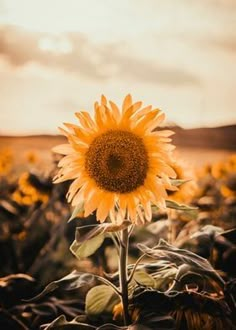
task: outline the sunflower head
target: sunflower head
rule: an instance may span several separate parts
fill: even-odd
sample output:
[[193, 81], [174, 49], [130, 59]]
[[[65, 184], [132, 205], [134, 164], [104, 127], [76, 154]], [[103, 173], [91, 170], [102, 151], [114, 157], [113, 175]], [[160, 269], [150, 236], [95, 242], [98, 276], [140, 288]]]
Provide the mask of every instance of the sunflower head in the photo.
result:
[[165, 207], [166, 189], [172, 189], [170, 178], [175, 178], [176, 174], [171, 165], [171, 151], [175, 148], [168, 142], [172, 141], [168, 137], [174, 133], [168, 130], [156, 130], [165, 117], [159, 109], [152, 109], [152, 106], [143, 107], [141, 102], [132, 102], [131, 95], [126, 95], [121, 110], [112, 100], [108, 103], [105, 97], [101, 96], [101, 103], [95, 102], [93, 119], [88, 112], [82, 111], [75, 114], [79, 121], [78, 125], [65, 123], [66, 129], [59, 129], [67, 138], [69, 143], [55, 147], [54, 151], [64, 155], [58, 165], [60, 169], [54, 181], [56, 183], [74, 179], [67, 194], [68, 200], [74, 206], [83, 203], [85, 217], [96, 210], [97, 220], [103, 222], [108, 216], [112, 222], [121, 223], [125, 218], [136, 224], [151, 220], [151, 203], [161, 208]]

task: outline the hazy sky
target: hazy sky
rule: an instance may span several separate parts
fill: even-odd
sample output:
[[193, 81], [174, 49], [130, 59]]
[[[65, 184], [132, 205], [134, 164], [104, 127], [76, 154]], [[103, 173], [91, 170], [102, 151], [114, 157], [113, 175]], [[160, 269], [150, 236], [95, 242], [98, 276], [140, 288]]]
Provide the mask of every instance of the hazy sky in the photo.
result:
[[156, 106], [166, 112], [168, 121], [187, 127], [212, 126], [236, 123], [236, 0], [79, 0], [0, 0], [0, 134], [56, 133], [61, 122], [75, 121], [74, 112], [84, 109], [92, 111], [94, 102], [102, 93], [119, 104], [127, 93], [133, 94], [134, 98]]

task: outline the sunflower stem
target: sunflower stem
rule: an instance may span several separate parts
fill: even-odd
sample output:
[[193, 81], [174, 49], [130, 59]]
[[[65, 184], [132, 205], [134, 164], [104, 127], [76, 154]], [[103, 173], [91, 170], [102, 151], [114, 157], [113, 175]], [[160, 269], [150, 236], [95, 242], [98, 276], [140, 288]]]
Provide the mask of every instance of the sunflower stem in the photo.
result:
[[128, 249], [129, 239], [128, 228], [126, 228], [121, 231], [120, 257], [119, 260], [119, 275], [121, 294], [123, 307], [123, 311], [124, 325], [126, 326], [130, 323], [130, 319], [128, 309], [129, 302], [128, 299], [128, 292], [127, 265]]

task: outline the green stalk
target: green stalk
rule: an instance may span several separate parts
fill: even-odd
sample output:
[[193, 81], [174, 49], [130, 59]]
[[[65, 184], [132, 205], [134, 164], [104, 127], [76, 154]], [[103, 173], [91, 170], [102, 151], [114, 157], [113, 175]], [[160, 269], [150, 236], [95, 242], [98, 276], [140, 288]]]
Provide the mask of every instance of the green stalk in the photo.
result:
[[128, 299], [128, 284], [127, 267], [128, 247], [129, 241], [128, 228], [127, 228], [121, 231], [120, 253], [119, 264], [119, 277], [120, 283], [121, 295], [123, 307], [123, 311], [124, 325], [126, 326], [130, 323], [130, 319], [128, 309], [129, 302]]

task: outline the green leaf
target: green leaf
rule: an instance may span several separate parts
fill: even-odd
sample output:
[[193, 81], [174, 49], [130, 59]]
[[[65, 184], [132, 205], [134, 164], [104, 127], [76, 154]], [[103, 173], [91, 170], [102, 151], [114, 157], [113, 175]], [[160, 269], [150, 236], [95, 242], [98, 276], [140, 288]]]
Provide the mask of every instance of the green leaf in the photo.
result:
[[89, 290], [87, 294], [85, 304], [85, 308], [86, 314], [91, 315], [98, 315], [104, 313], [112, 313], [114, 306], [120, 302], [120, 298], [119, 297], [112, 288], [112, 287], [105, 285], [98, 285], [100, 286], [96, 286]]
[[183, 184], [191, 181], [191, 179], [184, 179], [186, 180], [182, 179], [172, 179], [170, 180], [172, 185], [177, 187], [182, 185]]
[[81, 243], [74, 240], [70, 247], [71, 252], [79, 259], [88, 257], [94, 253], [102, 244], [105, 238], [105, 234], [101, 234]]
[[169, 208], [170, 208], [183, 211], [190, 211], [197, 210], [198, 208], [190, 206], [184, 204], [180, 204], [174, 201], [170, 200], [166, 200], [166, 207]]
[[68, 221], [68, 223], [77, 217], [79, 213], [83, 212], [84, 210], [84, 203], [82, 202], [76, 206], [73, 211], [71, 216]]
[[148, 287], [155, 288], [155, 279], [150, 275], [144, 271], [140, 270], [135, 272], [133, 278], [138, 284]]
[[92, 274], [80, 272], [79, 273], [76, 269], [69, 274], [62, 278], [56, 281], [54, 281], [50, 283], [45, 287], [43, 291], [33, 298], [25, 301], [30, 302], [36, 301], [37, 300], [54, 291], [59, 288], [67, 291], [77, 289], [84, 286], [92, 284], [94, 280], [94, 275]]
[[79, 243], [81, 244], [86, 241], [92, 239], [92, 238], [101, 234], [117, 232], [122, 230], [128, 227], [132, 223], [129, 221], [125, 221], [120, 225], [115, 225], [111, 223], [96, 224], [81, 226], [76, 228], [75, 240]]
[[133, 278], [140, 285], [155, 289], [161, 289], [163, 285], [170, 283], [170, 281], [174, 279], [178, 269], [174, 267], [163, 269], [153, 274], [153, 275], [141, 270], [136, 271]]
[[222, 279], [207, 260], [190, 251], [184, 249], [180, 249], [167, 243], [167, 242], [160, 238], [159, 244], [153, 248], [149, 248], [143, 244], [137, 244], [137, 247], [145, 254], [152, 258], [159, 260], [167, 260], [173, 263], [178, 266], [184, 264], [191, 266], [192, 271], [196, 270], [198, 272], [207, 273], [215, 280], [222, 285], [224, 283]]
[[154, 277], [155, 281], [155, 289], [156, 289], [160, 290], [164, 288], [162, 287], [168, 285], [175, 277], [178, 270], [178, 269], [174, 267], [170, 267], [172, 268], [169, 268], [162, 270], [155, 275]]

